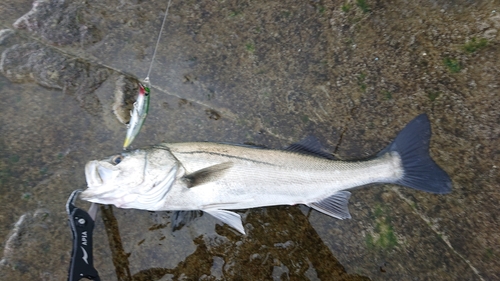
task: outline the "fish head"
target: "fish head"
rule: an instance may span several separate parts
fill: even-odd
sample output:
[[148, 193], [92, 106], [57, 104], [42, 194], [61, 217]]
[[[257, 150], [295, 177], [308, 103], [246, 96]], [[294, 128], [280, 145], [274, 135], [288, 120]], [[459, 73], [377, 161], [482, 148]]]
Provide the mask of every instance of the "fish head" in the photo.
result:
[[91, 202], [102, 204], [112, 204], [120, 208], [131, 208], [147, 210], [159, 210], [163, 205], [163, 200], [175, 181], [180, 166], [177, 160], [166, 147], [159, 146], [146, 149], [140, 149], [130, 152], [126, 152], [101, 160], [97, 160], [89, 161], [85, 167], [85, 174], [88, 188], [80, 194], [81, 199]]

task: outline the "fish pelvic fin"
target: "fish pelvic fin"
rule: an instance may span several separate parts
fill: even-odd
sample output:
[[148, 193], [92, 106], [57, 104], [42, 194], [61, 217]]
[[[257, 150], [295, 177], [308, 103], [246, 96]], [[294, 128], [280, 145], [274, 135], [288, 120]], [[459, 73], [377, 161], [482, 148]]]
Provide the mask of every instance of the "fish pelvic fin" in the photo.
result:
[[347, 191], [340, 191], [324, 199], [317, 202], [309, 203], [308, 205], [318, 211], [330, 216], [340, 219], [350, 219], [351, 217], [348, 208], [348, 203], [351, 193]]
[[207, 167], [186, 175], [182, 178], [189, 188], [194, 187], [201, 184], [216, 180], [221, 177], [233, 166], [233, 162], [225, 162], [218, 164]]
[[447, 173], [434, 162], [429, 153], [429, 146], [431, 134], [431, 128], [429, 120], [426, 114], [421, 114], [408, 123], [405, 128], [401, 131], [393, 142], [377, 155], [380, 156], [389, 152], [397, 152], [400, 156], [404, 172], [403, 177], [394, 183], [427, 192], [441, 194], [449, 193], [452, 189], [452, 183], [450, 178]]
[[171, 220], [172, 232], [174, 232], [189, 224], [197, 218], [202, 216], [203, 212], [199, 210], [194, 210], [192, 211], [174, 211], [171, 216]]

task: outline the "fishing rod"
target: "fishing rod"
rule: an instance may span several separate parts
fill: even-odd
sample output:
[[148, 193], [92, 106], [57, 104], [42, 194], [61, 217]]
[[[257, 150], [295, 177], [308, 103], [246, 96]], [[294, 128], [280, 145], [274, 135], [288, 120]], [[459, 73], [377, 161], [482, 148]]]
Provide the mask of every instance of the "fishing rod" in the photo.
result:
[[149, 110], [150, 96], [150, 90], [151, 86], [150, 79], [150, 74], [152, 70], [155, 58], [159, 44], [166, 20], [171, 3], [171, 0], [169, 0], [165, 13], [158, 37], [156, 43], [153, 54], [148, 71], [146, 77], [143, 81], [143, 83], [139, 83], [139, 94], [137, 98], [133, 108], [131, 112], [131, 118], [128, 127], [125, 140], [123, 145], [123, 149], [126, 150], [131, 144], [140, 131], [145, 120]]

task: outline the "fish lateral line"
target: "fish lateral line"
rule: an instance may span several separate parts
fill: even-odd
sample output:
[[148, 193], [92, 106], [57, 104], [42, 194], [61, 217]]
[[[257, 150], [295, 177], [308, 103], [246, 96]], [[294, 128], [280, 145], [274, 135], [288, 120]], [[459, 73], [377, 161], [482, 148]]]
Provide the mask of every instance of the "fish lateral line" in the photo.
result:
[[261, 164], [272, 166], [276, 166], [277, 165], [268, 162], [260, 161], [248, 158], [237, 156], [222, 153], [203, 151], [191, 151], [187, 152], [175, 152], [178, 154], [190, 155], [201, 154], [206, 154], [215, 156], [226, 157], [231, 159], [235, 159], [252, 162], [252, 163]]
[[[394, 140], [372, 159], [361, 161], [331, 161], [323, 157], [303, 156], [297, 151], [267, 150], [213, 143], [164, 143], [151, 148], [132, 152], [113, 168], [121, 170], [120, 177], [99, 177], [102, 172], [110, 173], [111, 168], [106, 168], [105, 161], [89, 161], [85, 171], [88, 187], [82, 194], [83, 199], [96, 203], [121, 205], [125, 208], [145, 209], [155, 211], [201, 210], [213, 216], [244, 234], [245, 230], [238, 214], [226, 210], [235, 210], [270, 206], [304, 204], [324, 214], [340, 219], [351, 218], [348, 205], [352, 189], [373, 184], [395, 184], [434, 194], [445, 194], [452, 191], [452, 181], [446, 172], [434, 162], [429, 153], [431, 134], [431, 124], [426, 114], [421, 114], [408, 123], [399, 133]], [[179, 167], [178, 171], [170, 170], [169, 176], [165, 178], [165, 171], [174, 166]], [[144, 164], [146, 160], [148, 167], [140, 171], [136, 168]], [[159, 186], [150, 187], [160, 179], [164, 179]], [[144, 180], [140, 185], [136, 184], [138, 176]], [[303, 147], [295, 146], [295, 150], [303, 150]], [[103, 190], [109, 191], [105, 196], [101, 195]], [[134, 197], [126, 197], [133, 193]]]

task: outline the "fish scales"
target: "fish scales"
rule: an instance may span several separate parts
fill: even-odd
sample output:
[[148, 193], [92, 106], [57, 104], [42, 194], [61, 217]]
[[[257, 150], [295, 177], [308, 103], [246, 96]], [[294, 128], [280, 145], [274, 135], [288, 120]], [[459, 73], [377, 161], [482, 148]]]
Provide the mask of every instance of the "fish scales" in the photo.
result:
[[240, 215], [232, 210], [279, 205], [305, 204], [320, 212], [339, 219], [351, 218], [348, 208], [349, 190], [375, 183], [392, 183], [431, 193], [444, 194], [452, 191], [452, 183], [447, 173], [432, 160], [428, 152], [431, 134], [430, 122], [426, 115], [422, 114], [415, 118], [401, 131], [393, 142], [371, 159], [359, 161], [336, 161], [319, 146], [317, 140], [307, 139], [284, 150], [273, 150], [247, 146], [203, 142], [187, 143], [165, 143], [120, 154], [113, 157], [88, 162], [85, 169], [88, 188], [81, 195], [82, 199], [101, 204], [113, 204], [118, 207], [157, 211], [169, 210], [178, 211], [201, 210], [245, 233]]
[[[377, 182], [393, 182], [401, 177], [402, 171], [398, 155], [388, 155], [368, 161], [347, 162], [337, 161], [284, 151], [258, 149], [214, 143], [182, 143], [180, 144], [164, 144], [189, 173], [221, 163], [230, 161], [234, 163], [227, 175], [212, 182], [189, 190], [192, 201], [190, 205], [195, 209], [200, 209], [212, 203], [235, 202], [243, 201], [246, 203], [231, 204], [225, 205], [226, 209], [235, 209], [249, 208], [266, 205], [296, 204], [313, 202], [338, 191]], [[268, 196], [259, 199], [263, 193]], [[172, 193], [172, 197], [178, 196]]]

